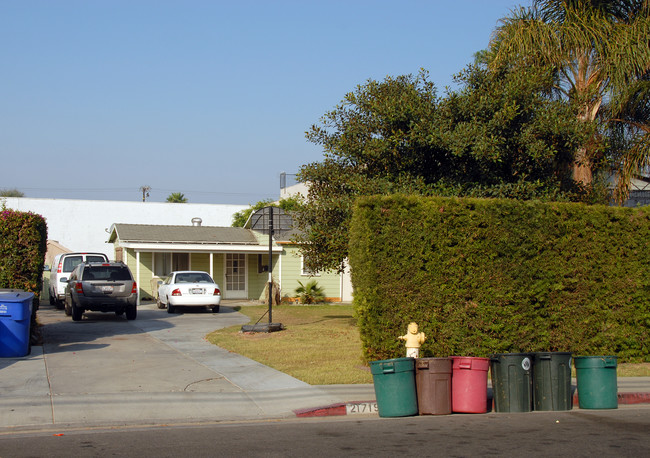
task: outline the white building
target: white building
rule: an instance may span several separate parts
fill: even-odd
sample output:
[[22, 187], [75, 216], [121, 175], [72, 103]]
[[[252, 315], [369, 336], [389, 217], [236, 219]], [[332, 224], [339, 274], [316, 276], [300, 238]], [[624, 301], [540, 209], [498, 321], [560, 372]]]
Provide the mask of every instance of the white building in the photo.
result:
[[193, 217], [201, 218], [203, 226], [231, 226], [233, 214], [250, 207], [246, 205], [175, 203], [116, 201], [56, 199], [26, 198], [7, 197], [0, 199], [0, 207], [3, 201], [7, 208], [19, 211], [37, 213], [47, 220], [48, 240], [56, 242], [71, 251], [89, 251], [106, 253], [110, 259], [114, 258], [114, 246], [107, 242], [111, 226], [116, 223], [134, 224], [183, 225], [191, 226]]

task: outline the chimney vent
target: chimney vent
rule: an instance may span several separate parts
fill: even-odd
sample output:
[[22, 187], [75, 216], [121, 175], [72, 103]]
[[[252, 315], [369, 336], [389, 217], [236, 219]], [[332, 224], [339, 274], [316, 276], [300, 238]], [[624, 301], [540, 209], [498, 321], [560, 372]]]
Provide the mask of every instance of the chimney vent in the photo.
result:
[[196, 218], [192, 218], [191, 223], [192, 221], [192, 225], [196, 227], [201, 226], [202, 222], [202, 219], [198, 217], [194, 217]]

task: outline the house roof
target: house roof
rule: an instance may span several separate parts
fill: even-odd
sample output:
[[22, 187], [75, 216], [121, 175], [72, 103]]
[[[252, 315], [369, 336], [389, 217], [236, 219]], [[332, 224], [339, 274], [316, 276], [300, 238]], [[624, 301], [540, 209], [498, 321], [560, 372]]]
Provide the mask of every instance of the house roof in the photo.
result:
[[111, 229], [111, 234], [108, 242], [113, 244], [118, 238], [121, 242], [138, 243], [164, 243], [187, 244], [225, 244], [248, 245], [259, 245], [259, 241], [251, 230], [239, 227], [192, 226], [148, 225], [115, 223]]

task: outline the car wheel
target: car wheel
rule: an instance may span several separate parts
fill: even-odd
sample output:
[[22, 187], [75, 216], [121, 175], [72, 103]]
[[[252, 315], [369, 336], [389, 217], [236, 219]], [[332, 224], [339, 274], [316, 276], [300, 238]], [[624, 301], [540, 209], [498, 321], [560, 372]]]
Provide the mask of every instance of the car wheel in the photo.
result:
[[167, 306], [167, 311], [170, 315], [171, 314], [175, 312], [175, 307], [168, 303]]
[[57, 309], [59, 310], [64, 309], [64, 305], [63, 301], [56, 299], [55, 300], [55, 304], [54, 304], [56, 308]]
[[48, 293], [49, 297], [49, 304], [52, 306], [56, 305], [55, 304], [55, 300], [52, 295], [51, 293], [52, 292]]
[[72, 313], [71, 307], [67, 300], [65, 300], [64, 303], [64, 312], [66, 316], [70, 316]]
[[158, 297], [156, 301], [157, 307], [159, 309], [163, 309], [165, 308], [165, 304], [162, 303], [160, 299], [160, 297]]
[[72, 320], [75, 321], [80, 321], [82, 318], [83, 313], [83, 309], [82, 309], [78, 307], [73, 303], [71, 305], [72, 316]]
[[212, 307], [212, 312], [214, 313], [218, 313], [220, 309], [220, 306], [218, 305]]
[[135, 305], [133, 306], [128, 306], [126, 309], [126, 316], [127, 320], [135, 320], [137, 316], [137, 309]]

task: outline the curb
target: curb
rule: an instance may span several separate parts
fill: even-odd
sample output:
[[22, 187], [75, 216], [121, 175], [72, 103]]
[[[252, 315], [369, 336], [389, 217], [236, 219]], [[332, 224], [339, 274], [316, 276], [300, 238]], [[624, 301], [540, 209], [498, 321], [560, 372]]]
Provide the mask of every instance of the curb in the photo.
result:
[[[294, 410], [294, 414], [299, 418], [338, 416], [366, 414], [378, 414], [377, 404], [374, 399], [373, 401], [359, 401], [334, 404], [327, 406]], [[623, 393], [618, 393], [618, 405], [650, 404], [650, 392], [625, 392]], [[577, 392], [573, 397], [573, 406], [579, 406]]]
[[340, 403], [319, 407], [294, 410], [294, 414], [299, 418], [314, 417], [339, 416], [352, 415], [365, 415], [378, 414], [378, 410], [376, 400], [370, 401], [359, 401]]

